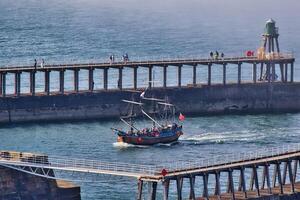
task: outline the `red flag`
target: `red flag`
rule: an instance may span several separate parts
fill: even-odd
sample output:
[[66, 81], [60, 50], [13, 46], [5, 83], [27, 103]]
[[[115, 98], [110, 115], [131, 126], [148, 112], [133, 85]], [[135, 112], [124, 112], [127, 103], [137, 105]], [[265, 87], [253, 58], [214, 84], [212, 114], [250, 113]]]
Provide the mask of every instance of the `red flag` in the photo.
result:
[[179, 115], [179, 121], [184, 121], [185, 120], [185, 116], [181, 113]]

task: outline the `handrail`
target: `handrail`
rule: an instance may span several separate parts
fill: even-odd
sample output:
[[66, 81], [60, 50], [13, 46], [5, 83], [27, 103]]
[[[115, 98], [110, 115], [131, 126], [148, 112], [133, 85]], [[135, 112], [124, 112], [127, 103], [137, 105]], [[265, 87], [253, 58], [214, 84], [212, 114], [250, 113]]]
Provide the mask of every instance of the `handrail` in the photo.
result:
[[299, 152], [300, 154], [300, 144], [297, 144], [293, 145], [284, 145], [279, 147], [265, 148], [253, 152], [247, 153], [233, 153], [224, 155], [216, 156], [210, 157], [212, 158], [197, 160], [199, 161], [172, 162], [172, 164], [164, 165], [163, 164], [160, 168], [168, 169], [170, 171], [181, 171], [190, 169], [205, 168], [222, 165], [226, 165], [234, 163], [241, 163], [241, 166], [244, 162], [249, 161], [255, 161], [263, 158], [272, 157], [277, 157], [285, 154]]
[[122, 172], [136, 174], [149, 175], [153, 175], [159, 170], [155, 166], [151, 165], [135, 164], [130, 163], [114, 162], [110, 162], [94, 160], [82, 159], [75, 159], [63, 157], [53, 156], [39, 156], [31, 155], [30, 157], [26, 157], [26, 154], [23, 154], [21, 158], [19, 153], [10, 152], [6, 154], [0, 154], [0, 165], [3, 164], [21, 166], [26, 166], [46, 168], [52, 168], [64, 170], [72, 169], [75, 171], [84, 171], [88, 172], [92, 170], [98, 170], [107, 171], [108, 174], [112, 172]]
[[210, 157], [209, 159], [202, 159], [195, 161], [173, 161], [166, 164], [159, 163], [153, 164], [140, 164], [117, 162], [110, 162], [97, 160], [81, 159], [76, 158], [76, 159], [64, 157], [37, 155], [25, 153], [0, 151], [0, 165], [25, 166], [36, 167], [52, 169], [77, 171], [89, 173], [93, 173], [122, 174], [130, 174], [152, 176], [161, 174], [162, 169], [165, 169], [170, 172], [181, 172], [191, 170], [208, 168], [216, 166], [224, 166], [235, 163], [243, 165], [243, 163], [251, 161], [257, 161], [264, 158], [274, 158], [294, 153], [300, 153], [300, 144], [296, 144], [294, 145], [284, 145], [279, 147], [265, 148], [248, 153], [234, 153], [223, 155]]
[[[202, 62], [217, 62], [241, 61], [239, 62], [245, 61], [258, 60], [262, 61], [275, 60], [289, 59], [293, 59], [293, 53], [273, 53], [269, 55], [269, 54], [262, 59], [260, 59], [256, 56], [236, 56], [220, 58], [214, 59], [216, 58], [210, 58], [206, 57], [200, 58], [197, 56], [190, 58], [182, 58], [178, 57], [173, 59], [169, 57], [167, 58], [161, 58], [149, 60], [150, 59], [140, 60], [139, 59], [125, 62], [119, 61], [112, 63], [99, 60], [100, 62], [95, 61], [90, 63], [73, 63], [51, 64], [47, 64], [42, 68], [38, 66], [37, 67], [38, 70], [45, 69], [51, 69], [70, 68], [81, 67], [79, 68], [88, 67], [99, 67], [103, 66], [108, 67], [121, 66], [140, 65], [163, 64], [185, 63]], [[32, 65], [22, 66], [4, 66], [0, 67], [0, 69], [11, 70], [19, 70], [34, 69], [33, 64]]]

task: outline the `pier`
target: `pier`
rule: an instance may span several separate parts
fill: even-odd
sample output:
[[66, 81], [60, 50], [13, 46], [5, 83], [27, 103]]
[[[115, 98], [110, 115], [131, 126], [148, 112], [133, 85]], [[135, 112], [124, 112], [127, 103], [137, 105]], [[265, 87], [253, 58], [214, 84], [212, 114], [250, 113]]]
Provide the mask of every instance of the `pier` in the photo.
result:
[[[275, 53], [272, 57], [267, 59], [258, 58], [257, 56], [239, 57], [228, 57], [215, 59], [213, 58], [198, 59], [198, 58], [193, 59], [167, 60], [141, 61], [106, 63], [63, 64], [59, 65], [46, 65], [42, 67], [44, 68], [31, 66], [3, 67], [0, 68], [0, 94], [3, 98], [7, 96], [6, 81], [7, 74], [11, 74], [15, 77], [14, 84], [14, 92], [13, 96], [28, 95], [62, 95], [66, 93], [94, 92], [96, 91], [94, 83], [94, 72], [97, 68], [102, 71], [103, 83], [102, 90], [108, 90], [108, 83], [109, 79], [108, 72], [111, 69], [118, 69], [118, 81], [117, 85], [119, 90], [128, 89], [136, 89], [141, 88], [138, 84], [139, 68], [147, 68], [148, 74], [148, 86], [150, 89], [153, 85], [153, 71], [154, 67], [163, 68], [163, 80], [160, 81], [163, 83], [160, 87], [167, 88], [168, 67], [173, 66], [177, 67], [177, 87], [182, 87], [182, 79], [186, 79], [182, 75], [182, 70], [188, 68], [192, 68], [192, 79], [188, 85], [197, 87], [197, 69], [202, 68], [207, 68], [207, 85], [209, 86], [213, 84], [212, 79], [212, 69], [215, 68], [221, 69], [223, 78], [221, 83], [225, 86], [228, 82], [227, 78], [227, 69], [228, 65], [233, 65], [237, 66], [237, 71], [232, 73], [236, 73], [237, 77], [236, 84], [243, 84], [242, 76], [243, 64], [248, 64], [252, 65], [252, 83], [256, 83], [263, 80], [264, 70], [265, 69], [265, 76], [271, 77], [271, 73], [275, 74], [276, 64], [281, 69], [278, 81], [285, 83], [292, 83], [294, 80], [294, 59], [292, 54]], [[127, 76], [123, 72], [124, 68], [130, 68], [133, 72], [132, 82], [133, 88], [124, 88], [123, 83], [123, 76]], [[29, 73], [30, 93], [21, 93], [21, 79], [23, 73]], [[83, 70], [88, 70], [88, 91], [80, 89], [79, 74]], [[69, 91], [65, 91], [65, 71], [73, 71], [73, 90]], [[36, 93], [36, 73], [44, 73], [44, 92]], [[50, 74], [55, 71], [58, 72], [59, 88], [54, 91], [50, 91]], [[273, 82], [277, 81], [273, 75], [271, 79], [269, 77], [268, 82]]]
[[[298, 170], [300, 162], [300, 145], [293, 145], [274, 148], [264, 149], [255, 152], [247, 153], [240, 153], [212, 158], [207, 160], [197, 160], [182, 162], [173, 162], [170, 164], [159, 164], [155, 165], [135, 164], [112, 162], [107, 162], [99, 160], [77, 159], [64, 157], [48, 156], [32, 156], [28, 159], [27, 153], [1, 151], [0, 156], [0, 166], [8, 168], [33, 175], [55, 180], [56, 178], [52, 170], [57, 171], [67, 171], [75, 173], [104, 174], [102, 175], [121, 176], [128, 177], [137, 180], [137, 199], [142, 200], [146, 192], [148, 199], [154, 200], [160, 195], [165, 200], [169, 199], [171, 185], [175, 186], [176, 195], [178, 200], [185, 199], [259, 199], [263, 197], [268, 200], [277, 195], [284, 196], [289, 199], [300, 195], [300, 183]], [[189, 188], [188, 196], [183, 196], [183, 185]], [[158, 187], [161, 187], [163, 193], [158, 193]], [[202, 192], [198, 194], [196, 188], [201, 188]], [[148, 187], [147, 192], [143, 191]], [[213, 180], [208, 178], [213, 176]]]

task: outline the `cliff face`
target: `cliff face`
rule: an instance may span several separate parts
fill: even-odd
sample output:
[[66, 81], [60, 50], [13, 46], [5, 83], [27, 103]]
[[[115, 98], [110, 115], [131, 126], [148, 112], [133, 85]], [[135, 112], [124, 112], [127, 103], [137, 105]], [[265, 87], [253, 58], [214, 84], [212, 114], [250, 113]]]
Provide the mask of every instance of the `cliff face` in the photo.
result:
[[[156, 88], [152, 90], [148, 90], [147, 95], [163, 98], [168, 97], [169, 101], [177, 106], [178, 109], [186, 114], [200, 115], [215, 114], [240, 113], [251, 113], [282, 112], [293, 112], [300, 111], [300, 83], [281, 83], [236, 84], [204, 86], [175, 88]], [[44, 121], [78, 120], [87, 119], [98, 119], [117, 118], [126, 107], [120, 100], [127, 99], [138, 98], [141, 92], [125, 90], [111, 90], [109, 91], [99, 91], [91, 93], [89, 92], [76, 94], [41, 96], [28, 96], [0, 98], [0, 123], [17, 122]]]
[[[53, 179], [49, 179], [37, 176], [22, 172], [12, 169], [6, 167], [0, 166], [0, 200], [80, 200], [80, 187], [77, 186], [69, 182], [63, 181], [58, 181]], [[22, 155], [18, 157], [14, 156], [11, 159], [17, 160], [28, 159], [32, 158], [32, 155], [28, 156], [28, 154]], [[12, 153], [11, 152], [3, 154], [1, 151], [1, 156], [6, 155], [17, 155], [16, 152]], [[53, 174], [53, 171], [50, 171], [50, 174]]]

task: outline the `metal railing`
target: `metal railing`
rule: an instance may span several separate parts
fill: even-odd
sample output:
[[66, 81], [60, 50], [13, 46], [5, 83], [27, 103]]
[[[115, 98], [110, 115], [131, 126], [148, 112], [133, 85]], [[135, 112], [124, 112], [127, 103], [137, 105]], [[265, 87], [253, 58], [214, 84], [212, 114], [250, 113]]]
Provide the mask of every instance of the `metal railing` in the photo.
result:
[[[88, 67], [111, 66], [115, 66], [138, 65], [146, 65], [160, 63], [164, 64], [196, 62], [210, 62], [233, 61], [254, 60], [271, 60], [290, 59], [294, 58], [292, 53], [272, 53], [271, 52], [272, 56], [268, 56], [262, 59], [260, 59], [256, 56], [251, 56], [237, 55], [239, 56], [231, 55], [222, 58], [220, 57], [216, 58], [212, 58], [207, 56], [200, 56], [194, 55], [196, 56], [180, 57], [149, 57], [150, 56], [144, 57], [133, 57], [133, 60], [127, 62], [121, 61], [117, 61], [111, 64], [108, 59], [93, 59], [86, 62], [81, 60], [76, 61], [72, 60], [68, 62], [64, 60], [62, 64], [56, 63], [43, 64], [45, 69], [50, 68], [76, 67]], [[11, 66], [13, 65], [5, 66], [1, 66], [0, 69], [7, 69], [7, 70], [15, 68], [20, 69], [32, 69], [34, 64], [32, 61], [32, 65], [27, 63], [31, 63], [27, 61], [25, 66]], [[38, 64], [37, 68], [42, 69]], [[268, 55], [268, 53], [265, 54]]]
[[294, 145], [284, 145], [280, 147], [265, 148], [249, 153], [234, 153], [212, 157], [208, 159], [204, 159], [196, 161], [177, 161], [167, 162], [170, 164], [153, 164], [149, 165], [143, 164], [137, 164], [117, 162], [108, 162], [96, 160], [82, 159], [75, 159], [63, 157], [38, 155], [15, 152], [0, 152], [0, 164], [6, 165], [43, 168], [79, 172], [119, 175], [126, 176], [147, 176], [160, 175], [163, 169], [165, 169], [169, 172], [179, 171], [181, 172], [190, 170], [207, 168], [217, 166], [225, 166], [231, 164], [238, 163], [242, 164], [248, 161], [254, 161], [266, 158], [276, 158], [276, 157], [300, 152], [300, 144], [296, 144]]
[[20, 166], [27, 166], [41, 168], [55, 169], [60, 170], [77, 171], [89, 173], [110, 174], [122, 174], [125, 176], [128, 172], [128, 175], [154, 175], [159, 170], [153, 165], [148, 165], [136, 164], [117, 162], [108, 162], [95, 160], [83, 159], [75, 159], [63, 157], [38, 155], [22, 153], [10, 152], [1, 152], [0, 157], [0, 165], [2, 164]]
[[202, 159], [197, 161], [186, 161], [172, 162], [172, 164], [163, 165], [162, 164], [160, 168], [166, 169], [169, 171], [182, 171], [194, 169], [207, 168], [215, 166], [227, 165], [237, 163], [241, 163], [241, 165], [245, 162], [250, 161], [254, 161], [259, 160], [265, 158], [272, 158], [285, 155], [286, 154], [299, 152], [300, 154], [300, 144], [297, 144], [293, 145], [285, 145], [278, 147], [264, 148], [256, 151], [244, 153], [232, 153], [218, 156], [214, 156], [210, 158], [206, 159]]

